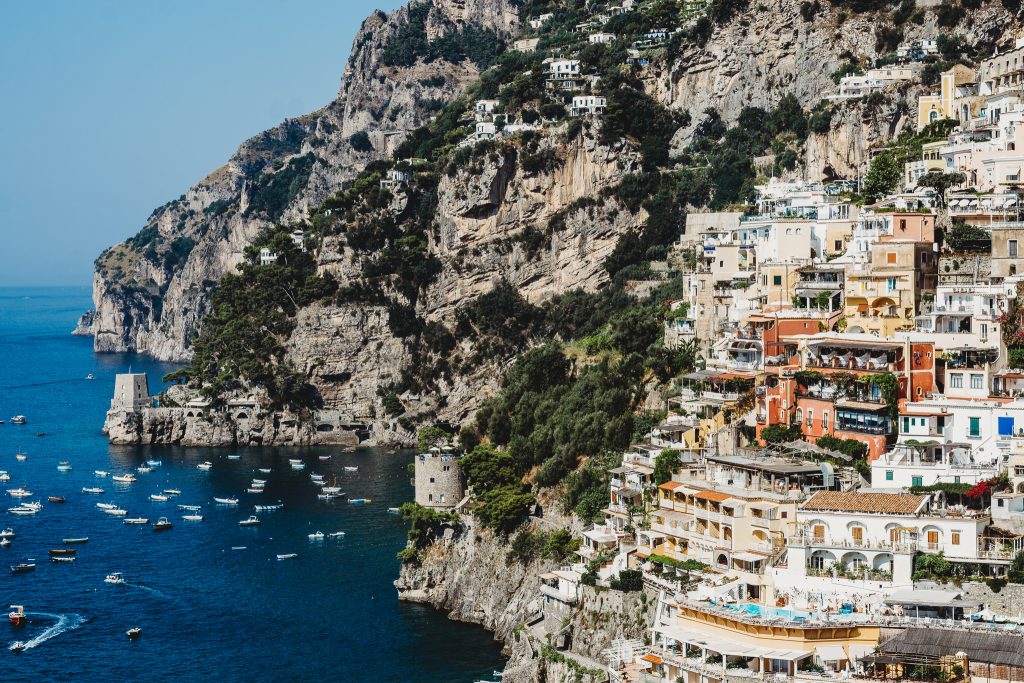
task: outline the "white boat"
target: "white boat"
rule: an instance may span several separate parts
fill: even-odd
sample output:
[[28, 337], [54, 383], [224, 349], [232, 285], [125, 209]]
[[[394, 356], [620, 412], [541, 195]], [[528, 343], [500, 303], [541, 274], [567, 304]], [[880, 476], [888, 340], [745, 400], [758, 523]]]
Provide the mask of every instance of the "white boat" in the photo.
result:
[[116, 508], [112, 509], [105, 510], [106, 514], [114, 516], [127, 516], [127, 511], [123, 509]]
[[10, 546], [12, 544], [11, 543], [10, 539], [6, 538], [0, 538], [0, 547], [6, 548]]
[[264, 493], [264, 489], [261, 487], [251, 487], [246, 490], [246, 492], [252, 494], [259, 494]]
[[109, 476], [109, 472], [101, 470], [94, 470], [94, 475], [98, 477], [105, 477]]
[[325, 494], [338, 495], [341, 491], [339, 486], [325, 486], [320, 490]]
[[212, 469], [213, 464], [207, 461], [197, 465], [197, 469], [204, 471], [208, 471]]
[[19, 498], [30, 497], [35, 494], [21, 487], [20, 488], [12, 489], [8, 490], [8, 494], [13, 497]]
[[274, 504], [254, 505], [255, 510], [260, 511], [272, 511], [279, 510], [283, 508], [283, 503], [278, 503]]
[[292, 469], [298, 471], [305, 469], [305, 464], [303, 463], [292, 463], [291, 466]]
[[90, 537], [77, 537], [75, 538], [66, 538], [62, 539], [62, 543], [66, 545], [77, 544], [81, 544], [88, 543]]
[[0, 482], [6, 482], [10, 480], [10, 475], [5, 471], [0, 471]]
[[61, 472], [67, 472], [72, 470], [71, 464], [67, 461], [62, 461], [57, 465], [57, 470]]
[[322, 455], [317, 458], [321, 461], [326, 461], [330, 460], [332, 456], [328, 455]]
[[338, 538], [346, 536], [344, 531], [338, 531], [336, 532], [332, 532], [328, 534], [328, 537], [333, 538]]
[[203, 521], [203, 515], [194, 513], [190, 514], [183, 515], [183, 519], [187, 521], [198, 522]]
[[389, 507], [387, 510], [388, 513], [393, 514], [400, 514], [400, 508], [398, 507]]
[[153, 526], [153, 531], [163, 531], [171, 529], [174, 525], [165, 517], [161, 517]]
[[336, 494], [321, 493], [317, 495], [317, 499], [328, 501], [333, 500], [340, 497]]
[[162, 460], [157, 459], [155, 460], [145, 460], [145, 464], [150, 467], [158, 467], [162, 466]]
[[368, 504], [372, 502], [372, 499], [357, 498], [352, 499], [348, 499], [350, 504]]
[[142, 473], [148, 473], [153, 471], [153, 468], [146, 466], [141, 466], [137, 467], [137, 472]]
[[27, 418], [23, 415], [16, 415], [11, 418], [11, 424], [20, 424], [22, 425], [27, 424]]
[[221, 505], [237, 505], [239, 501], [237, 498], [222, 498], [214, 497], [214, 502]]
[[319, 530], [315, 532], [308, 535], [309, 540], [314, 541], [318, 540], [322, 540], [325, 538], [325, 534]]
[[129, 525], [145, 525], [149, 522], [148, 518], [124, 518], [124, 524]]
[[88, 373], [85, 379], [88, 380], [94, 380], [95, 378], [93, 374], [92, 373]]
[[249, 519], [239, 521], [239, 526], [255, 526], [261, 524], [260, 519], [253, 515], [248, 518]]
[[117, 585], [125, 584], [125, 580], [120, 572], [118, 572], [107, 575], [103, 582]]
[[345, 466], [344, 469], [347, 472], [357, 472], [359, 468], [357, 467], [359, 466]]
[[182, 494], [181, 490], [177, 489], [166, 489], [161, 492], [169, 496], [178, 496]]
[[117, 509], [119, 505], [111, 503], [96, 503], [96, 507], [104, 510]]
[[17, 515], [32, 515], [37, 514], [38, 510], [32, 508], [21, 506], [16, 507], [8, 509], [9, 513]]
[[82, 490], [83, 493], [96, 494], [102, 494], [105, 492], [103, 488], [97, 487], [83, 487]]
[[16, 537], [16, 533], [10, 527], [1, 531], [0, 532], [0, 538], [12, 538]]
[[232, 461], [236, 461], [240, 460], [241, 456], [236, 454], [232, 454], [227, 456], [227, 459]]
[[42, 509], [42, 503], [38, 502], [26, 502], [21, 504], [21, 507], [37, 510], [37, 511]]
[[177, 506], [179, 510], [192, 511], [197, 511], [201, 510], [201, 506], [197, 505], [190, 505], [180, 504]]
[[259, 468], [258, 471], [265, 474], [268, 474], [272, 472], [272, 468]]
[[27, 460], [27, 455], [23, 453], [17, 453], [15, 456], [16, 460], [20, 461], [22, 462]]
[[160, 502], [165, 502], [169, 500], [169, 498], [167, 495], [159, 494], [152, 494], [148, 497], [151, 501]]
[[324, 475], [319, 474], [315, 473], [311, 473], [310, 477], [313, 482], [321, 482], [325, 480], [325, 479]]
[[276, 557], [278, 561], [283, 560], [294, 559], [299, 555], [296, 553], [289, 553], [287, 554], [277, 554]]
[[137, 480], [133, 473], [126, 473], [121, 475], [116, 475], [112, 477], [112, 481], [119, 483], [133, 483]]
[[254, 478], [252, 481], [252, 485], [255, 486], [262, 486], [266, 484], [268, 480], [258, 479]]
[[301, 459], [290, 458], [289, 461], [290, 464], [299, 464], [303, 463], [303, 460]]

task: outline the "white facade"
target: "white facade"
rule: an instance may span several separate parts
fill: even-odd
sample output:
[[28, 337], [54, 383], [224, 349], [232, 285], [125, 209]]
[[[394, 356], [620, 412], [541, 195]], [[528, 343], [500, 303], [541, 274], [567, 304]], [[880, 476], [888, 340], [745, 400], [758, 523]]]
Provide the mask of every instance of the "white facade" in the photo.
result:
[[599, 32], [588, 35], [588, 42], [592, 44], [603, 44], [613, 42], [616, 38], [615, 34], [602, 32]]
[[265, 247], [260, 249], [259, 259], [259, 263], [264, 266], [276, 263], [279, 255], [268, 248]]
[[554, 16], [553, 13], [545, 13], [529, 19], [529, 23], [530, 27], [535, 30], [540, 28], [549, 20]]
[[[973, 462], [969, 444], [939, 444], [916, 447], [901, 443], [871, 463], [871, 485], [873, 489], [903, 489], [915, 486], [928, 486], [938, 483], [953, 483], [974, 484], [998, 475], [998, 468], [991, 466], [980, 466]], [[905, 416], [900, 419], [901, 425], [910, 422], [924, 419]]]
[[570, 114], [575, 117], [589, 115], [599, 115], [605, 113], [606, 102], [606, 98], [602, 96], [586, 95], [573, 97]]
[[847, 76], [840, 79], [838, 95], [833, 97], [836, 99], [851, 99], [863, 97], [876, 90], [881, 89], [884, 85], [883, 81], [875, 78], [871, 78], [867, 76]]
[[985, 466], [1004, 462], [1012, 446], [1011, 437], [1024, 433], [1024, 400], [1017, 399], [1011, 402], [988, 400], [955, 399], [942, 396], [932, 398], [907, 404], [901, 413], [900, 427], [904, 416], [926, 418], [927, 423], [915, 428], [911, 433], [919, 440], [928, 439], [972, 444], [974, 462]]
[[484, 99], [480, 100], [477, 100], [474, 107], [474, 113], [477, 120], [479, 121], [492, 114], [498, 105], [498, 100], [492, 99]]

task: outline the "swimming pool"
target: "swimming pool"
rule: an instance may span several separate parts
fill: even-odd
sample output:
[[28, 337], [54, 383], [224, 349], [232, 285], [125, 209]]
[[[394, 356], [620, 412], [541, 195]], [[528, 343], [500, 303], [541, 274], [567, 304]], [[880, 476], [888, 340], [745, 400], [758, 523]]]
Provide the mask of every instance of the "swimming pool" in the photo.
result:
[[790, 608], [764, 607], [758, 604], [748, 602], [725, 605], [726, 608], [740, 613], [746, 615], [756, 617], [778, 618], [792, 621], [801, 621], [807, 619], [809, 615], [808, 613]]

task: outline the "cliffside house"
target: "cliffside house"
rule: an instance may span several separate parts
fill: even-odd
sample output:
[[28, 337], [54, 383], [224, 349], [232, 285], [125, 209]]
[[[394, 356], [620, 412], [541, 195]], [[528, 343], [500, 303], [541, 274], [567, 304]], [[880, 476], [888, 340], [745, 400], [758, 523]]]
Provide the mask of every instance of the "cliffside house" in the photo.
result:
[[573, 97], [570, 115], [576, 117], [591, 115], [600, 115], [604, 114], [606, 105], [606, 98], [602, 96], [588, 95], [579, 95]]

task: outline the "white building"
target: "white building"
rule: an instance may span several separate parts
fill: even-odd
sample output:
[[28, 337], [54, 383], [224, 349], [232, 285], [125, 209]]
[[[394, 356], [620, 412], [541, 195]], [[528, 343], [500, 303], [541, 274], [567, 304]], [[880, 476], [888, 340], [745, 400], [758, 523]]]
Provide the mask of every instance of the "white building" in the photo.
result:
[[482, 100], [477, 100], [474, 106], [474, 114], [477, 121], [480, 121], [491, 115], [497, 107], [499, 103], [497, 99], [480, 99]]
[[278, 254], [265, 247], [260, 249], [259, 260], [260, 266], [264, 266], [276, 263], [278, 258]]
[[475, 128], [474, 136], [476, 140], [493, 139], [496, 134], [496, 128], [495, 123], [483, 121], [485, 122], [477, 122]]
[[571, 90], [577, 88], [582, 84], [581, 71], [581, 64], [579, 60], [546, 58], [544, 62], [544, 68], [546, 87], [554, 89]]
[[599, 32], [588, 35], [588, 42], [592, 44], [603, 44], [613, 42], [616, 38], [615, 34], [603, 32]]
[[881, 89], [884, 85], [883, 81], [865, 75], [861, 76], [852, 75], [844, 77], [840, 80], [838, 95], [832, 97], [832, 99], [851, 99], [864, 97], [874, 91]]
[[919, 69], [909, 64], [902, 64], [898, 65], [892, 65], [868, 70], [865, 77], [870, 81], [878, 81], [884, 84], [886, 83], [915, 80]]
[[[1012, 437], [1024, 434], [1024, 400], [1016, 399], [1010, 402], [1000, 400], [958, 399], [940, 395], [908, 403], [900, 410], [900, 439], [912, 438], [919, 441], [932, 440], [971, 444], [974, 462], [983, 465], [996, 465], [1005, 461], [1012, 447]], [[903, 431], [903, 417], [917, 418]]]
[[[917, 486], [928, 486], [939, 483], [952, 483], [975, 484], [998, 475], [998, 467], [977, 465], [973, 460], [970, 443], [924, 443], [910, 444], [905, 442], [896, 444], [893, 449], [871, 462], [871, 484], [873, 489], [902, 489]], [[910, 421], [924, 419], [907, 416], [901, 416], [901, 425], [909, 425]]]
[[606, 98], [602, 96], [588, 95], [573, 96], [570, 114], [575, 117], [590, 115], [599, 115], [604, 114], [606, 106]]
[[513, 51], [524, 52], [534, 52], [536, 49], [539, 42], [539, 38], [525, 38], [514, 41], [513, 46]]
[[539, 29], [548, 21], [554, 16], [553, 13], [545, 13], [534, 17], [529, 20], [529, 26], [533, 29]]

